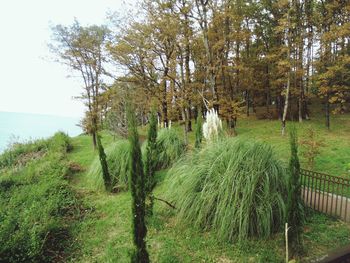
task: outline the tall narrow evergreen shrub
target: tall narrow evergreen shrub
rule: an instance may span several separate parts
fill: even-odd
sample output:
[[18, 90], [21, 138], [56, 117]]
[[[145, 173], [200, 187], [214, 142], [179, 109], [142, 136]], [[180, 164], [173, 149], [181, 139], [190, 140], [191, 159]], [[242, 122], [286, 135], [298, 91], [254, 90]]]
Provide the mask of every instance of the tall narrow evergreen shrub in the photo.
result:
[[[106, 147], [104, 149], [106, 155], [106, 159], [108, 166], [108, 170], [111, 180], [111, 191], [115, 192], [124, 191], [129, 189], [129, 174], [130, 144], [128, 140], [121, 139], [117, 139], [116, 141], [110, 144]], [[103, 175], [101, 164], [99, 156], [96, 157], [91, 164], [86, 177], [88, 183], [96, 190], [100, 190], [105, 188], [104, 184]]]
[[128, 135], [131, 146], [130, 171], [130, 186], [132, 197], [132, 208], [133, 230], [133, 239], [135, 247], [131, 258], [131, 262], [138, 263], [149, 263], [149, 256], [146, 247], [146, 243], [145, 239], [147, 232], [145, 221], [145, 178], [143, 168], [141, 151], [138, 134], [137, 127], [136, 118], [133, 111], [128, 106]]
[[147, 212], [152, 215], [153, 205], [153, 201], [154, 201], [152, 192], [156, 184], [154, 175], [157, 167], [157, 119], [156, 114], [154, 110], [152, 110], [150, 118], [148, 134], [146, 149], [145, 157], [146, 159], [144, 163], [145, 167], [145, 172], [146, 190], [146, 196], [149, 200], [149, 204], [147, 208]]
[[289, 168], [290, 173], [289, 177], [288, 188], [287, 220], [288, 224], [290, 228], [288, 234], [289, 246], [291, 251], [291, 255], [295, 255], [294, 256], [302, 254], [303, 250], [302, 236], [304, 220], [304, 209], [303, 202], [301, 198], [301, 192], [300, 169], [300, 165], [298, 157], [298, 141], [297, 132], [295, 127], [293, 127], [290, 132], [290, 140], [291, 154]]
[[199, 110], [197, 118], [195, 134], [195, 148], [200, 148], [200, 147], [202, 140], [203, 136], [202, 123], [202, 115], [200, 110]]
[[101, 164], [103, 180], [104, 182], [105, 188], [107, 191], [111, 191], [112, 186], [111, 177], [109, 173], [108, 166], [106, 158], [106, 155], [103, 146], [101, 142], [101, 138], [99, 134], [97, 134], [97, 145], [100, 163]]

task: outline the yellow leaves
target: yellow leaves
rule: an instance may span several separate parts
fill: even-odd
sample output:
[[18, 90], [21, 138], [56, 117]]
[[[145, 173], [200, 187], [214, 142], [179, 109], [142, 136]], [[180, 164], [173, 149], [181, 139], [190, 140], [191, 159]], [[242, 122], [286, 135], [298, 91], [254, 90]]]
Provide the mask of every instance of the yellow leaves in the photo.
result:
[[226, 119], [232, 119], [236, 118], [243, 112], [244, 108], [244, 101], [232, 100], [229, 97], [225, 96], [227, 97], [222, 97], [219, 102], [220, 104], [220, 115], [224, 117]]
[[337, 96], [333, 96], [329, 98], [329, 102], [332, 103], [333, 103], [337, 102], [338, 98]]
[[300, 143], [302, 147], [302, 153], [303, 157], [307, 160], [308, 166], [309, 169], [313, 169], [314, 165], [315, 159], [320, 153], [320, 149], [326, 145], [319, 139], [315, 129], [311, 126], [309, 126], [304, 135], [302, 140], [300, 140]]

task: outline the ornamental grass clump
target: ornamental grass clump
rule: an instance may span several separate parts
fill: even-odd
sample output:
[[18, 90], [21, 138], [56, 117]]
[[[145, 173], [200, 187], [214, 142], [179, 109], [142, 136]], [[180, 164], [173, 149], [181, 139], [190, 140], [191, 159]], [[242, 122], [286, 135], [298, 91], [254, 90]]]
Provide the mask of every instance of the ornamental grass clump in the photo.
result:
[[218, 115], [217, 111], [214, 110], [214, 109], [210, 109], [212, 110], [207, 111], [206, 116], [206, 120], [204, 124], [203, 125], [203, 134], [204, 138], [208, 141], [214, 141], [218, 140], [219, 137], [222, 132], [222, 122]]
[[[105, 149], [106, 157], [111, 183], [110, 187], [112, 191], [128, 190], [128, 173], [129, 167], [128, 165], [130, 157], [130, 143], [126, 140], [118, 140]], [[98, 155], [92, 163], [88, 172], [88, 179], [93, 187], [96, 189], [101, 190], [105, 188], [105, 184], [103, 178], [102, 170], [100, 161]]]
[[185, 144], [183, 140], [177, 133], [174, 129], [163, 128], [158, 132], [157, 141], [157, 170], [166, 168], [173, 164], [185, 151]]
[[211, 230], [223, 241], [243, 240], [251, 237], [266, 238], [279, 229], [284, 224], [285, 212], [285, 201], [287, 193], [287, 171], [276, 157], [271, 147], [267, 144], [256, 142], [249, 142], [228, 138], [205, 146], [201, 151], [197, 151], [178, 162], [170, 169], [166, 180], [167, 188], [166, 198], [174, 203], [177, 209], [178, 220], [192, 224], [204, 230]]

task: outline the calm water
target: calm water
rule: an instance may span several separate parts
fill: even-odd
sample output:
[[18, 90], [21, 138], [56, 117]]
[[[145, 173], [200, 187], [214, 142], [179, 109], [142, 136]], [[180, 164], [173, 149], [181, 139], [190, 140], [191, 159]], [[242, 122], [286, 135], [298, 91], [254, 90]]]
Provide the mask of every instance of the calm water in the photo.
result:
[[55, 132], [60, 131], [67, 133], [71, 136], [76, 136], [83, 132], [80, 127], [76, 126], [79, 122], [79, 118], [75, 118], [55, 116], [35, 114], [19, 113], [0, 112], [0, 153], [6, 148], [9, 143], [18, 142], [24, 142], [28, 140], [42, 138], [46, 138], [52, 136]]

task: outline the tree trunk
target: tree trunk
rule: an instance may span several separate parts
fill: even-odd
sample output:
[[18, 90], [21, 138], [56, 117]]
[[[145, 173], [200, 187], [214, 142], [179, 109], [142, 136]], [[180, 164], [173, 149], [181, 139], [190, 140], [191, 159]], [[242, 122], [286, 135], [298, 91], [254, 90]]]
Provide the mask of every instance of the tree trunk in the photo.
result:
[[286, 134], [285, 133], [286, 121], [287, 111], [288, 113], [289, 99], [290, 83], [290, 72], [288, 75], [287, 83], [287, 87], [285, 101], [283, 113], [282, 120], [282, 135]]
[[186, 127], [187, 132], [191, 132], [192, 130], [192, 125], [191, 120], [192, 116], [191, 111], [191, 107], [189, 107], [186, 109], [186, 113], [187, 117], [186, 115], [187, 120]]
[[325, 105], [325, 109], [326, 125], [327, 129], [330, 130], [330, 111], [329, 98], [329, 94], [327, 91]]
[[[207, 15], [208, 10], [207, 9], [208, 1], [201, 1], [196, 1], [198, 11], [201, 16], [200, 27], [201, 25], [203, 36], [203, 40], [206, 53], [207, 60], [208, 60], [206, 69], [207, 73], [207, 77], [209, 77], [209, 86], [212, 93], [214, 108], [216, 107], [218, 112], [219, 107], [218, 102], [218, 95], [216, 91], [215, 78], [215, 74], [213, 69], [214, 67], [213, 61], [212, 50], [209, 42], [208, 29], [208, 13]], [[201, 3], [202, 10], [200, 10], [199, 5], [199, 2]]]
[[167, 86], [166, 77], [168, 73], [168, 69], [166, 68], [164, 73], [163, 80], [163, 90], [162, 107], [162, 113], [164, 128], [167, 128], [168, 126], [168, 119], [167, 98]]
[[269, 71], [268, 63], [265, 68], [265, 75], [266, 73], [265, 80], [265, 88], [266, 110], [268, 114], [270, 110], [270, 108], [269, 107], [271, 103], [270, 88]]
[[[288, 70], [287, 85], [285, 99], [284, 109], [282, 119], [282, 135], [284, 135], [285, 134], [286, 120], [289, 103], [290, 84], [291, 78], [291, 72], [290, 67], [289, 65]], [[290, 23], [289, 10], [288, 13], [288, 40], [287, 38], [288, 46], [287, 58], [290, 66], [290, 60], [291, 46], [290, 39], [291, 41], [290, 34]]]
[[250, 106], [249, 99], [250, 101], [249, 92], [247, 89], [246, 91], [246, 116], [249, 117], [249, 110]]

